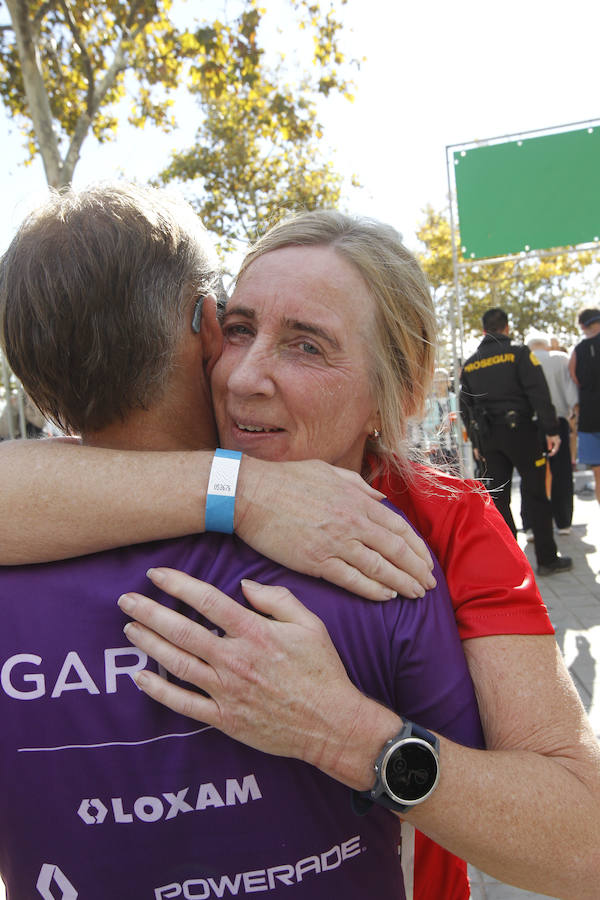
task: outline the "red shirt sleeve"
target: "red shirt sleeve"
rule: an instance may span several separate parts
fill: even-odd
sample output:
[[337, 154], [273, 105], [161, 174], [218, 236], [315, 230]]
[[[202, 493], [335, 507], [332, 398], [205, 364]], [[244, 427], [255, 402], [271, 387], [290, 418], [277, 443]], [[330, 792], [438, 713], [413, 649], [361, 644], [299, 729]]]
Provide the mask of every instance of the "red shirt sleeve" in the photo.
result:
[[435, 472], [434, 480], [427, 477], [424, 468], [415, 467], [415, 479], [408, 484], [398, 474], [388, 473], [375, 479], [374, 486], [386, 494], [389, 500], [405, 513], [435, 553], [446, 576], [460, 635], [464, 639], [500, 634], [553, 634], [554, 630], [528, 561], [483, 486], [478, 482], [459, 479]]

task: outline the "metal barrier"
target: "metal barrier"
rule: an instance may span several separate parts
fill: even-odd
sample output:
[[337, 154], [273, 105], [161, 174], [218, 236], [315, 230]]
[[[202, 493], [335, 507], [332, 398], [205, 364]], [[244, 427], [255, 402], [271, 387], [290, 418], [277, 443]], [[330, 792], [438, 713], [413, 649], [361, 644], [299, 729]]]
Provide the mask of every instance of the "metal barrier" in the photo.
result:
[[1, 375], [0, 398], [0, 440], [33, 437], [58, 433], [43, 416], [24, 391], [23, 386], [11, 370], [4, 355], [0, 349], [0, 367]]

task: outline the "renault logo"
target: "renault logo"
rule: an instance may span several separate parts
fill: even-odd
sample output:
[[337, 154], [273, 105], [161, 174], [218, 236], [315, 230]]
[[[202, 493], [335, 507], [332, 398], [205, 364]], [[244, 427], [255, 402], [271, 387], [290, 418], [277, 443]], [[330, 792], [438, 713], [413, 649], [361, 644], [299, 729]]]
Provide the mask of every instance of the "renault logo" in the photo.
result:
[[[39, 893], [45, 900], [76, 900], [78, 892], [57, 865], [46, 863], [41, 867], [36, 886]], [[61, 891], [60, 895], [51, 890], [51, 889], [53, 885]]]

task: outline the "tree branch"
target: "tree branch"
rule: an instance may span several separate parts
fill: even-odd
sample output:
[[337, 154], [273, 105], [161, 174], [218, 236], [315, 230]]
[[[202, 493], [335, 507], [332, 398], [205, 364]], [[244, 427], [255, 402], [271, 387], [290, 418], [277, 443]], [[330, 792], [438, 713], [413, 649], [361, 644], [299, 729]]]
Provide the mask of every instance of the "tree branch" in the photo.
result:
[[56, 4], [55, 0], [47, 0], [39, 9], [33, 18], [32, 23], [34, 29], [37, 29], [41, 22], [44, 17], [51, 9], [56, 8]]
[[91, 111], [94, 100], [94, 77], [92, 65], [83, 39], [78, 25], [72, 12], [67, 0], [59, 0], [60, 6], [63, 12], [66, 22], [79, 49], [81, 56], [84, 72], [88, 83], [86, 105], [89, 113]]
[[78, 119], [65, 159], [63, 168], [65, 176], [70, 180], [80, 155], [82, 145], [95, 116], [101, 105], [106, 95], [116, 82], [118, 75], [128, 67], [128, 60], [125, 48], [125, 42], [134, 40], [152, 18], [152, 12], [148, 13], [131, 34], [128, 30], [132, 18], [142, 4], [138, 2], [133, 7], [128, 18], [127, 30], [121, 38], [113, 59], [102, 80], [93, 90], [91, 102], [86, 110]]
[[92, 105], [85, 110], [79, 117], [64, 161], [64, 170], [71, 177], [80, 155], [81, 147], [90, 127], [94, 117], [108, 91], [113, 87], [120, 72], [127, 68], [127, 60], [124, 49], [124, 39], [121, 39], [112, 62], [101, 82], [94, 91]]
[[140, 0], [138, 2], [134, 3], [131, 8], [126, 20], [123, 31], [129, 40], [135, 40], [153, 18], [153, 13], [149, 10], [146, 14], [132, 31], [131, 28], [135, 21], [138, 10], [144, 5]]

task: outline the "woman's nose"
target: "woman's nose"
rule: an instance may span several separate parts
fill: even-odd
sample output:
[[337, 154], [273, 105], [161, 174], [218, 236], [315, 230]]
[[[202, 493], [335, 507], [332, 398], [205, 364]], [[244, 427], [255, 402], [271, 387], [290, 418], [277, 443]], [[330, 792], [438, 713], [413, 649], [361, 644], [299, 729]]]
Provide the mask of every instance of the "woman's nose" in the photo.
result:
[[274, 378], [274, 361], [273, 354], [266, 347], [262, 347], [255, 342], [244, 351], [238, 358], [228, 380], [228, 389], [238, 396], [246, 396], [259, 394], [269, 396], [273, 394], [275, 389]]

